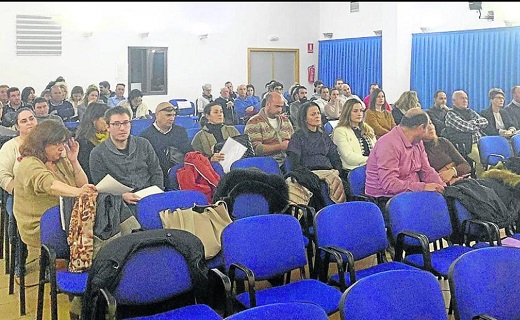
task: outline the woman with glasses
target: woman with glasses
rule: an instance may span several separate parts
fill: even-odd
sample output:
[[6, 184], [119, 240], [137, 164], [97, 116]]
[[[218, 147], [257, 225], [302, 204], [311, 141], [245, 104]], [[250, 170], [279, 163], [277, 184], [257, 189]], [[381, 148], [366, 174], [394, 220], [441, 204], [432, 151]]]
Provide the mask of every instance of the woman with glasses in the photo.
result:
[[500, 135], [508, 138], [517, 132], [512, 123], [512, 120], [508, 114], [503, 110], [505, 99], [505, 95], [501, 88], [493, 88], [489, 91], [488, 96], [490, 100], [490, 106], [486, 109], [481, 111], [481, 116], [487, 119], [489, 123], [488, 126], [483, 129], [483, 131], [486, 135], [495, 136]]
[[[43, 121], [31, 130], [21, 145], [20, 150], [21, 157], [14, 176], [14, 215], [16, 219], [21, 239], [27, 247], [26, 271], [28, 275], [36, 275], [38, 269], [38, 258], [41, 250], [40, 233], [40, 220], [43, 213], [52, 207], [59, 205], [59, 197], [76, 197], [82, 194], [96, 192], [95, 186], [88, 183], [87, 177], [78, 160], [79, 146], [78, 142], [71, 138], [68, 129], [60, 123], [53, 121]], [[28, 278], [27, 282], [32, 283]]]

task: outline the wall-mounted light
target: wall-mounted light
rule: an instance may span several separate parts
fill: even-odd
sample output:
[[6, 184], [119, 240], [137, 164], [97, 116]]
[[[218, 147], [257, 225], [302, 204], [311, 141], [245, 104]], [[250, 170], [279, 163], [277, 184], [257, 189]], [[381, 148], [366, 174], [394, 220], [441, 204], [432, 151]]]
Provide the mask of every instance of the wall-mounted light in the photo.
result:
[[142, 32], [144, 33], [139, 33], [139, 37], [141, 38], [145, 38], [149, 36], [149, 32]]
[[278, 41], [279, 39], [279, 37], [275, 35], [271, 35], [270, 37], [269, 35], [269, 41]]
[[382, 35], [382, 30], [375, 30], [373, 31], [375, 35], [380, 36]]
[[85, 32], [81, 35], [86, 38], [87, 38], [92, 36], [93, 34], [93, 32]]
[[323, 33], [323, 35], [324, 37], [329, 39], [333, 37], [333, 33]]
[[430, 31], [430, 28], [426, 27], [420, 27], [420, 29], [422, 33], [426, 33]]
[[199, 35], [199, 40], [207, 39], [208, 38], [208, 34], [203, 34]]

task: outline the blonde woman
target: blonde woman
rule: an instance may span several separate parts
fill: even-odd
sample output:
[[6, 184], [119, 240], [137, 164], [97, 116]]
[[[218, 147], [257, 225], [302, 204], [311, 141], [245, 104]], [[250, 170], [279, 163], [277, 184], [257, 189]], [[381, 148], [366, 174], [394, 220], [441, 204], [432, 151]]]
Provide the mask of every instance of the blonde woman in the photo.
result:
[[362, 104], [356, 99], [348, 99], [345, 103], [337, 125], [334, 129], [332, 135], [332, 139], [338, 150], [342, 164], [342, 169], [347, 172], [356, 168], [366, 164], [369, 155], [376, 141], [374, 130], [367, 124], [363, 120]]
[[396, 101], [393, 109], [392, 110], [392, 115], [397, 126], [399, 124], [402, 118], [407, 111], [413, 108], [421, 108], [416, 91], [406, 91], [401, 94], [400, 98]]

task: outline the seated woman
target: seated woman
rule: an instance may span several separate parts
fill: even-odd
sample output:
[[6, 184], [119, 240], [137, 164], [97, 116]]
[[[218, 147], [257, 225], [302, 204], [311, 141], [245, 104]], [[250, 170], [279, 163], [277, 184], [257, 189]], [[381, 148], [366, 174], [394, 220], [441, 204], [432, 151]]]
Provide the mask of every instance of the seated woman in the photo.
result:
[[[0, 151], [0, 187], [7, 192], [7, 198], [5, 204], [9, 219], [8, 224], [8, 236], [12, 244], [15, 245], [15, 223], [13, 213], [14, 172], [17, 168], [19, 164], [17, 160], [20, 156], [19, 148], [26, 138], [29, 133], [37, 124], [37, 120], [33, 111], [29, 108], [24, 107], [17, 110], [15, 119], [16, 121], [15, 127], [19, 134], [18, 136], [4, 143]], [[19, 261], [17, 256], [17, 252], [15, 249], [15, 257], [11, 257], [15, 262], [15, 276], [19, 277]]]
[[86, 91], [86, 93], [82, 100], [82, 101], [77, 107], [77, 112], [80, 123], [86, 111], [88, 106], [92, 103], [97, 102], [99, 98], [99, 90], [97, 86], [95, 85], [89, 85]]
[[340, 100], [340, 95], [339, 90], [334, 88], [334, 89], [330, 90], [330, 99], [326, 105], [324, 107], [325, 115], [327, 120], [335, 120], [339, 119], [343, 109], [343, 104], [341, 98]]
[[205, 106], [203, 112], [207, 122], [203, 126], [201, 130], [195, 135], [191, 143], [194, 150], [200, 152], [210, 159], [210, 161], [220, 161], [224, 160], [224, 154], [219, 152], [213, 153], [215, 144], [225, 141], [228, 137], [232, 137], [240, 135], [240, 132], [233, 126], [223, 124], [224, 120], [224, 116], [222, 108], [217, 102], [211, 102]]
[[481, 116], [487, 119], [489, 123], [488, 126], [483, 129], [483, 132], [487, 135], [495, 136], [500, 135], [508, 138], [515, 134], [516, 130], [508, 113], [503, 110], [505, 98], [504, 92], [499, 88], [493, 88], [489, 91], [488, 96], [490, 100], [490, 106], [486, 109], [481, 111]]
[[118, 106], [122, 106], [128, 109], [132, 115], [131, 119], [151, 119], [151, 116], [148, 107], [142, 100], [143, 94], [139, 89], [134, 89], [129, 92], [128, 99], [119, 102]]
[[79, 162], [86, 174], [89, 182], [92, 182], [92, 178], [90, 174], [89, 157], [91, 152], [94, 147], [104, 141], [108, 138], [108, 127], [104, 119], [105, 111], [110, 108], [104, 103], [92, 102], [86, 110], [86, 111], [76, 133], [76, 139], [79, 144], [80, 148], [78, 159]]
[[386, 100], [385, 97], [385, 93], [381, 89], [377, 88], [372, 91], [370, 95], [369, 111], [367, 109], [365, 116], [365, 120], [368, 125], [373, 128], [377, 139], [390, 131], [396, 124], [392, 115], [391, 112], [387, 111], [385, 107]]
[[[339, 178], [342, 165], [336, 146], [328, 135], [322, 128], [321, 113], [318, 105], [312, 100], [301, 105], [298, 115], [299, 128], [292, 136], [287, 149], [287, 160], [289, 161], [290, 171], [295, 172], [299, 171], [304, 173], [309, 170], [314, 171], [318, 170], [322, 171], [328, 171]], [[336, 185], [336, 190], [331, 189], [331, 199], [335, 202], [345, 202], [345, 191], [350, 189], [343, 186]], [[303, 185], [301, 179], [298, 181]], [[341, 181], [343, 185], [345, 181]], [[315, 191], [311, 190], [315, 195]]]
[[471, 174], [471, 167], [450, 141], [443, 137], [438, 137], [434, 125], [428, 127], [425, 137], [423, 139], [424, 146], [427, 154], [430, 165], [437, 171], [444, 182], [449, 185]]
[[20, 147], [21, 159], [14, 176], [14, 214], [22, 241], [27, 245], [28, 254], [26, 265], [27, 274], [36, 275], [38, 268], [38, 258], [41, 250], [40, 235], [40, 220], [43, 213], [50, 208], [59, 205], [59, 196], [76, 197], [84, 193], [91, 193], [96, 191], [95, 185], [88, 184], [86, 175], [78, 161], [79, 143], [73, 139], [65, 126], [54, 121], [43, 121], [31, 130]]
[[363, 121], [363, 113], [361, 103], [355, 99], [351, 99], [346, 101], [344, 108], [337, 125], [334, 129], [332, 135], [332, 139], [338, 150], [341, 160], [344, 173], [344, 178], [348, 172], [355, 168], [366, 164], [369, 154], [376, 142], [374, 131], [370, 126]]
[[396, 102], [395, 101], [394, 107], [392, 110], [392, 115], [397, 126], [399, 124], [402, 118], [407, 111], [412, 108], [421, 108], [416, 91], [404, 91]]

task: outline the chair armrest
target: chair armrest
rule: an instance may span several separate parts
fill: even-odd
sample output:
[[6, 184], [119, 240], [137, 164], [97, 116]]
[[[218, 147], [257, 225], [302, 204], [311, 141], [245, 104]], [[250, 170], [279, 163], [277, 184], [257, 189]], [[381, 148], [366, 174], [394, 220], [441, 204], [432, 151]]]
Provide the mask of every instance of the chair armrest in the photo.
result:
[[347, 288], [344, 277], [345, 277], [345, 270], [343, 266], [345, 265], [343, 259], [343, 255], [347, 256], [346, 267], [347, 271], [349, 272], [350, 284], [352, 284], [356, 281], [356, 277], [354, 265], [355, 260], [353, 254], [349, 251], [341, 248], [333, 246], [331, 247], [322, 247], [321, 249], [334, 255], [337, 262], [337, 265], [340, 283], [340, 288], [342, 292]]
[[[500, 235], [498, 226], [492, 222], [475, 219], [467, 219], [462, 222], [462, 228], [464, 235], [465, 240], [466, 240], [468, 235], [470, 235], [470, 229], [472, 225], [480, 226], [484, 228], [486, 232], [486, 236], [489, 241], [490, 246], [494, 246], [496, 240], [497, 245], [501, 245]], [[464, 241], [467, 245], [469, 241]]]
[[45, 267], [48, 266], [49, 268], [49, 276], [51, 283], [56, 283], [56, 254], [55, 249], [51, 247], [44, 244], [42, 244], [41, 249], [40, 264]]
[[475, 316], [471, 319], [474, 320], [499, 320], [496, 318], [485, 314], [481, 314], [476, 316]]
[[490, 162], [490, 158], [492, 157], [496, 157], [500, 158], [500, 161], [505, 161], [505, 157], [503, 155], [499, 154], [492, 153], [487, 156], [487, 160], [486, 158], [488, 165]]
[[106, 306], [106, 309], [102, 309], [98, 310], [99, 305], [99, 301], [95, 300], [93, 307], [93, 311], [92, 314], [93, 318], [98, 316], [98, 312], [102, 311], [105, 315], [105, 320], [116, 320], [116, 317], [117, 303], [113, 295], [107, 290], [103, 288], [99, 290], [99, 294], [96, 299], [99, 299], [99, 296], [102, 296], [104, 298], [104, 302]]
[[232, 287], [230, 278], [217, 268], [214, 268], [209, 270], [218, 276], [222, 282], [224, 286], [226, 296], [225, 299], [225, 306], [224, 315], [225, 317], [231, 314], [232, 312]]
[[395, 258], [394, 260], [399, 262], [402, 261], [402, 256], [404, 249], [404, 245], [405, 245], [404, 241], [406, 237], [414, 238], [419, 241], [422, 250], [423, 260], [424, 266], [423, 267], [429, 270], [433, 270], [432, 269], [431, 257], [429, 249], [429, 240], [426, 235], [410, 231], [404, 231], [400, 232], [397, 236], [395, 252]]
[[250, 307], [256, 307], [256, 303], [255, 282], [255, 278], [254, 273], [250, 269], [243, 265], [239, 263], [234, 263], [230, 265], [229, 271], [229, 275], [231, 283], [231, 287], [232, 289], [232, 285], [235, 280], [235, 275], [236, 269], [243, 271], [246, 275], [248, 283], [248, 287], [250, 299]]

